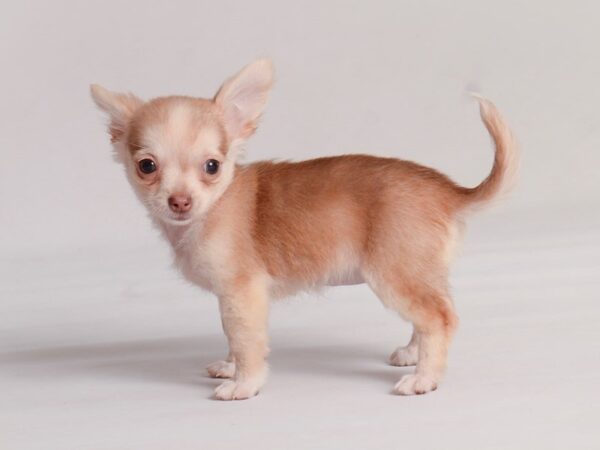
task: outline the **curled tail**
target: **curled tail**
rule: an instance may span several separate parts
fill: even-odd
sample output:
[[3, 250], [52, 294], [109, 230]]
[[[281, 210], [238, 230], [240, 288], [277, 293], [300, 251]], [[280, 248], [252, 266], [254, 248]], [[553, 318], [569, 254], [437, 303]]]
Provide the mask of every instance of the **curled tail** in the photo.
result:
[[460, 192], [465, 200], [465, 207], [474, 207], [481, 206], [507, 193], [515, 184], [519, 166], [519, 154], [517, 144], [508, 126], [495, 106], [492, 102], [476, 94], [472, 94], [479, 100], [481, 118], [489, 133], [495, 145], [495, 154], [493, 166], [489, 175], [477, 186], [473, 188], [460, 188]]

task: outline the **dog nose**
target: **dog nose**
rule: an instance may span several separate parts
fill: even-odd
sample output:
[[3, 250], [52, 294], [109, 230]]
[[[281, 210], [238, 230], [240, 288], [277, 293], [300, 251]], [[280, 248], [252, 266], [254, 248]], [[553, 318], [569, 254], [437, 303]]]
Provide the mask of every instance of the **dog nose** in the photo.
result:
[[172, 195], [168, 199], [168, 204], [170, 209], [174, 212], [179, 213], [183, 213], [188, 212], [191, 208], [192, 204], [192, 200], [190, 196], [183, 194], [177, 193]]

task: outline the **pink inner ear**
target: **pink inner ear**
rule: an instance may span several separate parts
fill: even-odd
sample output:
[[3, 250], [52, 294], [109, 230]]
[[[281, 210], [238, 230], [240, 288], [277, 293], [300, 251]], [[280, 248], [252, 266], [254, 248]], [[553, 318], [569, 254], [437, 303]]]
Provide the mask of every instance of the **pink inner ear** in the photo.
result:
[[231, 139], [243, 139], [252, 135], [256, 128], [258, 120], [264, 108], [272, 82], [272, 68], [269, 62], [263, 61], [258, 61], [245, 68], [236, 76], [225, 82], [216, 96], [215, 100], [223, 109], [226, 129]]
[[130, 116], [125, 116], [123, 117], [112, 117], [109, 124], [108, 129], [109, 133], [111, 137], [111, 143], [115, 143], [121, 140], [125, 134], [126, 131], [129, 125]]
[[119, 141], [125, 135], [126, 124], [121, 121], [113, 119], [112, 118], [110, 122], [109, 127], [109, 133], [111, 137], [111, 143], [115, 143]]
[[224, 118], [226, 130], [230, 137], [234, 138], [238, 136], [241, 130], [242, 126], [242, 116], [241, 112], [237, 106], [233, 104], [234, 105], [223, 105], [224, 109]]
[[129, 121], [135, 112], [143, 103], [143, 101], [131, 94], [121, 94], [111, 92], [99, 86], [92, 86], [92, 95], [97, 105], [109, 115], [110, 121], [108, 128], [112, 144], [121, 140], [129, 124]]
[[250, 137], [256, 129], [256, 121], [251, 118], [244, 117], [244, 115], [238, 106], [233, 103], [230, 107], [226, 108], [224, 116], [226, 128], [229, 135], [232, 139], [240, 138], [244, 139]]

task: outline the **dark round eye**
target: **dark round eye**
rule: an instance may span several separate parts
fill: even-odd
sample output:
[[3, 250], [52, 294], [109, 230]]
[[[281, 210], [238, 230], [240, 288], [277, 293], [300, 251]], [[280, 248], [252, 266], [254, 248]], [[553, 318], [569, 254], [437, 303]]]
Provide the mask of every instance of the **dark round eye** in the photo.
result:
[[207, 174], [213, 175], [217, 173], [219, 168], [219, 161], [218, 161], [214, 159], [210, 159], [208, 160], [207, 160], [204, 166], [204, 169]]
[[145, 174], [149, 174], [156, 171], [157, 169], [156, 163], [151, 159], [146, 158], [139, 161], [138, 165], [141, 172]]

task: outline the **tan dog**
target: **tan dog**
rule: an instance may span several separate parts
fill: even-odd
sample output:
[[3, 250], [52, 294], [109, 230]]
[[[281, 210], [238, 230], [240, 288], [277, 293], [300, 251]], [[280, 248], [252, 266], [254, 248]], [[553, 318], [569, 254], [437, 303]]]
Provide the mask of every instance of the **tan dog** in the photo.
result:
[[132, 95], [113, 93], [95, 84], [91, 89], [96, 104], [110, 116], [109, 131], [116, 152], [135, 191], [173, 247], [177, 264], [188, 280], [218, 295], [223, 327], [229, 343], [229, 357], [207, 367], [212, 377], [231, 378], [215, 389], [216, 398], [226, 400], [254, 397], [263, 386], [267, 372], [267, 322], [270, 299], [325, 285], [367, 283], [384, 304], [414, 324], [411, 342], [392, 353], [389, 363], [399, 366], [417, 365], [415, 373], [403, 376], [393, 389], [396, 394], [422, 394], [437, 388], [445, 367], [449, 343], [458, 323], [447, 286], [448, 267], [466, 211], [486, 203], [506, 189], [517, 169], [516, 146], [505, 123], [492, 103], [480, 98], [481, 117], [496, 145], [495, 161], [490, 175], [476, 188], [461, 187], [433, 169], [397, 159], [358, 155], [321, 158], [297, 163], [260, 162], [241, 166], [235, 162], [246, 139], [254, 133], [272, 84], [272, 64], [266, 60], [258, 60], [224, 83], [213, 99], [172, 96], [145, 102]]

